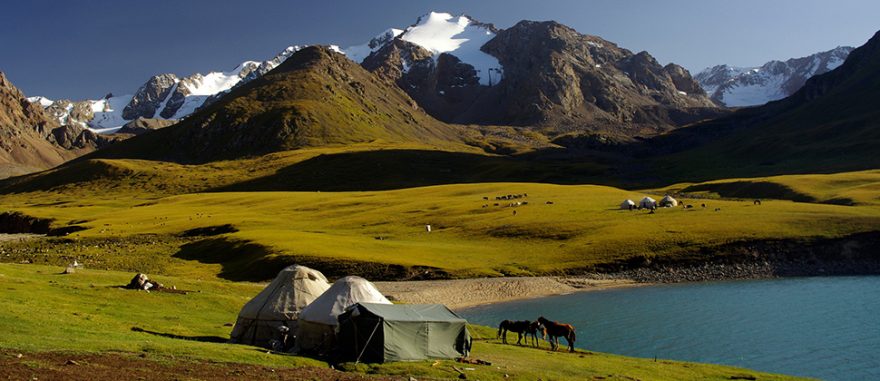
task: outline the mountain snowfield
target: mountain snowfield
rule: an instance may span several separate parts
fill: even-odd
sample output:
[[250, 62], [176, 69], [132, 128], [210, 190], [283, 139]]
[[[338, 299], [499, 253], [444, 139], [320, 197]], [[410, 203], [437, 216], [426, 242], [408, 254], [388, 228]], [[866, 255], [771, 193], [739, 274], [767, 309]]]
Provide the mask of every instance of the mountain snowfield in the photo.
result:
[[694, 77], [705, 91], [715, 102], [730, 107], [740, 107], [760, 105], [787, 97], [802, 87], [806, 80], [813, 76], [825, 73], [836, 68], [842, 64], [853, 49], [852, 47], [838, 47], [831, 50], [814, 54], [806, 57], [795, 58], [784, 61], [771, 61], [759, 67], [734, 67], [726, 65], [720, 65], [705, 69]]
[[[237, 85], [260, 76], [277, 66], [305, 45], [295, 45], [287, 48], [272, 59], [261, 62], [245, 61], [230, 71], [202, 74], [198, 73], [180, 79], [171, 74], [172, 81], [169, 87], [157, 89], [163, 97], [153, 101], [155, 107], [137, 113], [136, 117], [132, 118], [134, 111], [124, 112], [136, 101], [149, 103], [148, 82], [133, 94], [118, 96], [110, 96], [104, 99], [75, 102], [64, 100], [56, 101], [37, 96], [28, 99], [52, 111], [61, 124], [75, 124], [99, 133], [113, 133], [130, 121], [138, 117], [174, 120], [184, 118], [194, 112], [211, 98], [228, 91]], [[397, 38], [416, 44], [433, 53], [435, 61], [442, 53], [454, 55], [462, 62], [474, 66], [481, 85], [490, 86], [498, 83], [503, 75], [503, 68], [498, 59], [480, 50], [485, 43], [495, 37], [494, 27], [479, 23], [464, 15], [454, 16], [448, 13], [431, 12], [418, 18], [415, 24], [404, 29], [389, 28], [366, 43], [342, 49], [334, 45], [330, 47], [360, 64], [371, 54]], [[74, 112], [75, 108], [92, 112]]]
[[416, 24], [406, 29], [398, 38], [423, 47], [434, 54], [435, 59], [442, 53], [454, 55], [462, 62], [474, 66], [481, 85], [490, 86], [500, 81], [503, 74], [503, 69], [498, 59], [480, 50], [483, 45], [496, 36], [489, 26], [474, 22], [465, 15], [456, 16], [446, 13], [432, 12], [419, 18]]

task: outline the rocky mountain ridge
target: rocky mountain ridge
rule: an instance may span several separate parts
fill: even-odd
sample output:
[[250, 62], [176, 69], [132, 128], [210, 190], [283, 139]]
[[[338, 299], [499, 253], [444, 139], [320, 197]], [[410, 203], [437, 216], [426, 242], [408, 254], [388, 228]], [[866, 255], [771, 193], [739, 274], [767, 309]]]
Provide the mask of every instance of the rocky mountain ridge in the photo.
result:
[[149, 79], [131, 95], [114, 96], [112, 93], [99, 100], [70, 101], [66, 99], [52, 100], [42, 97], [30, 97], [30, 101], [40, 104], [62, 125], [75, 125], [101, 133], [112, 133], [127, 123], [141, 118], [152, 119], [178, 120], [186, 117], [202, 106], [215, 100], [235, 86], [255, 79], [276, 67], [301, 47], [297, 46], [290, 46], [272, 58], [262, 62], [246, 61], [236, 66], [233, 70], [226, 72], [197, 73], [181, 78], [172, 73], [157, 74]]

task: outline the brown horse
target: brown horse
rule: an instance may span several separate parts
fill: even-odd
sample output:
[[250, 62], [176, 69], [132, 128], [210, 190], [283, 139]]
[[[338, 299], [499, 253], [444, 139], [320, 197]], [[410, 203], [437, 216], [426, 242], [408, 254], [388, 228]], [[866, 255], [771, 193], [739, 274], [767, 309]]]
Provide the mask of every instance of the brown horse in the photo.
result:
[[542, 316], [538, 318], [538, 322], [544, 326], [551, 346], [551, 350], [555, 351], [559, 348], [558, 338], [563, 337], [567, 340], [570, 352], [574, 352], [574, 343], [576, 338], [575, 329], [572, 325], [550, 321]]
[[[517, 344], [522, 345], [521, 341], [524, 336], [533, 334], [531, 330], [536, 323], [527, 320], [521, 321], [504, 320], [499, 325], [497, 337], [502, 339], [502, 343], [507, 343], [506, 337], [508, 331], [513, 332], [518, 334]], [[533, 335], [536, 337], [537, 329]]]

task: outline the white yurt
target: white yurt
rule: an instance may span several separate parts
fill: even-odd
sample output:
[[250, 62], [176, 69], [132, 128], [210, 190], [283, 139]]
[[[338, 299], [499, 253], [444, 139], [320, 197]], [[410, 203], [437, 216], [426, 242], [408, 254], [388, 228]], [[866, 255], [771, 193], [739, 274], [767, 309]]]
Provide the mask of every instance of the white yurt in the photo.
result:
[[286, 325], [292, 333], [297, 331], [297, 320], [302, 310], [313, 301], [330, 288], [330, 284], [321, 272], [304, 266], [292, 265], [280, 271], [274, 280], [256, 296], [243, 306], [230, 336], [231, 343], [241, 343], [267, 347], [270, 340], [279, 335], [279, 328]]
[[657, 201], [650, 197], [644, 197], [639, 203], [639, 207], [644, 208], [652, 208], [657, 206]]
[[363, 278], [355, 276], [348, 276], [338, 280], [325, 292], [304, 309], [300, 313], [295, 345], [297, 353], [309, 353], [321, 355], [327, 354], [335, 342], [335, 334], [338, 323], [338, 316], [348, 308], [358, 303], [392, 304], [372, 283]]
[[626, 200], [620, 204], [620, 209], [627, 210], [634, 208], [636, 206], [635, 202], [629, 199]]
[[662, 207], [674, 207], [678, 205], [678, 201], [669, 195], [666, 195], [658, 204]]

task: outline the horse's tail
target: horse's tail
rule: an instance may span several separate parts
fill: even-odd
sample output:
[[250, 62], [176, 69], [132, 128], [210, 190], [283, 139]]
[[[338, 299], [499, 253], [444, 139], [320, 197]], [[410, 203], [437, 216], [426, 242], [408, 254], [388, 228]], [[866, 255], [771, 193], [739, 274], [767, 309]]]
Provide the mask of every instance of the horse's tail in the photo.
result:
[[573, 326], [570, 332], [570, 337], [571, 343], [574, 343], [576, 339], [576, 332]]
[[497, 334], [496, 339], [501, 337], [503, 329], [504, 329], [504, 322], [502, 321], [499, 325]]

